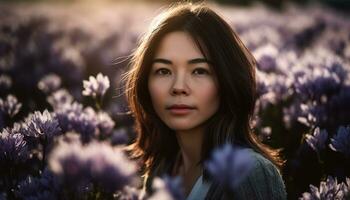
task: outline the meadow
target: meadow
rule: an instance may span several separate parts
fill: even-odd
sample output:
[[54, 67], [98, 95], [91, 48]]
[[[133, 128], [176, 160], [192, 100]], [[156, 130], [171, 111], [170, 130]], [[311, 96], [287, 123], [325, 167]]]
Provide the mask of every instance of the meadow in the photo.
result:
[[[110, 3], [100, 4], [96, 2], [91, 4], [67, 3], [50, 4], [46, 3], [0, 3], [0, 199], [184, 199], [179, 178], [160, 177], [153, 183], [156, 193], [152, 195], [143, 195], [140, 189], [141, 179], [137, 172], [140, 166], [123, 152], [122, 147], [132, 142], [136, 134], [133, 129], [133, 119], [128, 110], [124, 95], [121, 75], [127, 70], [131, 52], [136, 48], [138, 40], [146, 30], [153, 17], [163, 9], [165, 5], [140, 3]], [[257, 60], [257, 79], [258, 99], [252, 124], [259, 139], [270, 147], [281, 150], [285, 163], [281, 171], [286, 187], [289, 199], [350, 199], [350, 23], [348, 14], [316, 4], [300, 6], [291, 4], [279, 11], [260, 5], [245, 7], [223, 6], [212, 4], [212, 8], [222, 15], [239, 35]], [[239, 176], [239, 172], [230, 173], [216, 166], [231, 166], [233, 162], [238, 162], [235, 149], [224, 147], [216, 150], [210, 163], [212, 174], [219, 179], [230, 174], [233, 180]], [[227, 182], [227, 190], [232, 189], [233, 183]]]

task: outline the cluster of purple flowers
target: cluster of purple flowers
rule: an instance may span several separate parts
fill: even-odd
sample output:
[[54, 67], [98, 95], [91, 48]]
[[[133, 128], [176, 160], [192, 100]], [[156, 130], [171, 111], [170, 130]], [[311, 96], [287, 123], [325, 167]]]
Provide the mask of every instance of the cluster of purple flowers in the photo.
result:
[[54, 113], [52, 114], [47, 111], [49, 110], [46, 110], [42, 113], [38, 111], [37, 111], [27, 117], [22, 125], [23, 134], [24, 134], [29, 137], [42, 138], [46, 139], [44, 140], [49, 140], [54, 137], [60, 134], [61, 131], [59, 125], [58, 121]]
[[69, 131], [75, 131], [81, 134], [83, 142], [88, 142], [92, 139], [97, 138], [104, 138], [109, 137], [112, 133], [115, 123], [106, 112], [102, 111], [97, 112], [90, 107], [84, 108], [82, 104], [76, 102], [72, 102], [74, 103], [64, 105], [57, 108], [55, 111], [60, 124], [64, 132]]
[[[341, 125], [335, 133], [329, 135], [333, 135], [330, 139], [328, 136], [329, 134], [326, 129], [322, 129], [322, 130], [318, 127], [314, 130], [313, 134], [306, 134], [305, 136], [305, 140], [308, 145], [317, 153], [318, 161], [322, 163], [322, 159], [328, 160], [326, 159], [324, 155], [327, 152], [332, 153], [336, 152], [335, 156], [339, 155], [342, 156], [344, 163], [347, 163], [350, 155], [350, 126], [345, 127]], [[346, 164], [345, 167], [343, 167], [336, 169], [336, 172], [339, 173], [339, 170], [344, 172], [340, 173], [343, 174], [348, 174], [346, 172], [348, 167]], [[344, 168], [346, 169], [341, 170], [339, 169]], [[331, 149], [334, 152], [330, 152]]]
[[307, 192], [303, 193], [302, 197], [298, 198], [301, 200], [324, 200], [345, 199], [349, 199], [350, 197], [350, 178], [346, 178], [346, 182], [338, 183], [337, 179], [334, 178], [330, 176], [328, 176], [326, 180], [321, 182], [319, 188], [316, 187], [312, 185], [310, 185], [310, 192]]

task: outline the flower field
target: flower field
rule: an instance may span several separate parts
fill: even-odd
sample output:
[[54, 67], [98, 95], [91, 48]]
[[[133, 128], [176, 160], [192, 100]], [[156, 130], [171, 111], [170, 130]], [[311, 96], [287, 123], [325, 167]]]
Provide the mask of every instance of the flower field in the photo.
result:
[[[156, 191], [153, 195], [146, 195], [140, 190], [141, 178], [137, 172], [139, 167], [136, 161], [130, 160], [121, 148], [134, 140], [133, 121], [124, 98], [121, 76], [127, 69], [130, 56], [139, 39], [150, 24], [153, 17], [161, 11], [161, 5], [138, 3], [45, 4], [5, 3], [0, 5], [0, 200], [5, 199], [184, 199], [181, 189], [181, 179], [166, 176], [157, 178], [153, 184]], [[278, 11], [259, 5], [248, 7], [235, 7], [212, 5], [213, 9], [225, 18], [257, 59], [257, 71], [258, 97], [253, 125], [258, 138], [266, 144], [281, 151], [285, 164], [281, 170], [289, 199], [350, 199], [350, 23], [348, 14], [317, 5], [301, 7], [290, 5]], [[212, 176], [224, 182], [229, 190], [235, 188], [243, 173], [234, 171], [251, 164], [250, 159], [238, 159], [245, 157], [241, 150], [225, 146], [216, 150], [207, 165]]]

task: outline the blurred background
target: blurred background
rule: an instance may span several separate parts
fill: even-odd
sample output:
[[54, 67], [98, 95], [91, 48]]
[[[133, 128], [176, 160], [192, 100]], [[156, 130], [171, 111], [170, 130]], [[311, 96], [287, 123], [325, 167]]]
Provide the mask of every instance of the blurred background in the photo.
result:
[[[329, 176], [337, 178], [339, 182], [344, 182], [350, 175], [350, 75], [350, 0], [218, 0], [206, 2], [228, 21], [254, 55], [258, 62], [257, 75], [259, 99], [256, 106], [255, 129], [259, 139], [273, 148], [281, 149], [286, 163], [282, 170], [287, 189], [289, 199], [296, 199], [309, 190], [309, 184], [317, 186]], [[70, 94], [74, 100], [86, 106], [96, 107], [95, 100], [82, 95], [83, 81], [101, 72], [109, 78], [110, 86], [100, 106], [114, 120], [113, 129], [116, 135], [111, 134], [99, 140], [113, 140], [123, 130], [128, 136], [125, 143], [130, 143], [135, 136], [132, 117], [128, 115], [120, 76], [127, 68], [130, 54], [136, 46], [138, 40], [150, 23], [152, 18], [174, 1], [78, 0], [0, 0], [0, 97], [4, 101], [10, 94], [16, 97], [21, 106], [15, 114], [9, 115], [4, 112], [0, 115], [0, 128], [12, 127], [14, 123], [22, 120], [31, 112], [44, 110], [55, 111], [55, 106], [47, 99], [62, 89], [69, 91], [60, 97]]]
[[[280, 8], [284, 6], [284, 5], [288, 3], [292, 3], [303, 4], [303, 5], [313, 3], [320, 3], [340, 9], [349, 9], [349, 4], [350, 4], [348, 0], [208, 0], [205, 2], [213, 2], [221, 4], [230, 5], [243, 5], [248, 6], [253, 4], [257, 2], [263, 3], [269, 6]], [[176, 2], [176, 0], [1, 0], [0, 2], [10, 2], [14, 3], [21, 2], [63, 2], [69, 3], [76, 2], [95, 2], [93, 1], [100, 2], [110, 2], [115, 3], [126, 2], [130, 3], [131, 2], [154, 2], [167, 4], [168, 3]], [[191, 0], [191, 2], [199, 2], [204, 0]]]

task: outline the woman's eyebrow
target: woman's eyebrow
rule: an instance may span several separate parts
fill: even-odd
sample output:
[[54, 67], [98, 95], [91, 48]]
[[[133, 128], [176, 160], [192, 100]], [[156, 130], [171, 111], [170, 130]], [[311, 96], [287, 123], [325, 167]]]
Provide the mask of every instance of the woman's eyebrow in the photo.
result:
[[[188, 62], [186, 63], [190, 64], [205, 63], [211, 64], [211, 61], [207, 60], [209, 59], [203, 58], [196, 58], [194, 59], [188, 60]], [[166, 64], [170, 65], [173, 64], [171, 60], [169, 60], [161, 58], [155, 58], [154, 60], [153, 58], [152, 64], [155, 63], [159, 63]]]

